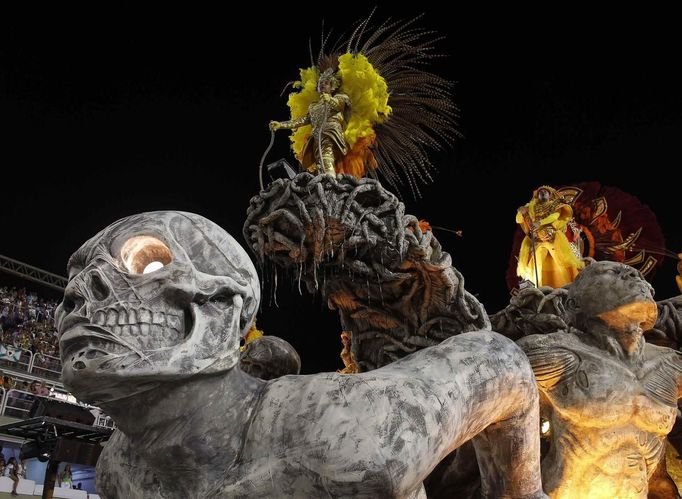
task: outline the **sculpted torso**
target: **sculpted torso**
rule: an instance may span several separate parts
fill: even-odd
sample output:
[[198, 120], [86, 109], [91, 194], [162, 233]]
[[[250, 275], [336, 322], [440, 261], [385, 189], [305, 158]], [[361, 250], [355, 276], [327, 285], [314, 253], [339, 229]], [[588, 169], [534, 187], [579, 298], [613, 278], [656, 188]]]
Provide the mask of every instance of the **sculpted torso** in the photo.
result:
[[674, 423], [677, 410], [678, 386], [682, 369], [682, 355], [675, 351], [646, 344], [640, 360], [631, 364], [590, 343], [590, 338], [579, 333], [556, 332], [552, 334], [526, 337], [520, 342], [530, 359], [544, 400], [549, 406], [552, 447], [543, 464], [543, 485], [552, 498], [584, 497], [625, 498], [647, 496], [647, 483], [664, 452], [664, 440]]

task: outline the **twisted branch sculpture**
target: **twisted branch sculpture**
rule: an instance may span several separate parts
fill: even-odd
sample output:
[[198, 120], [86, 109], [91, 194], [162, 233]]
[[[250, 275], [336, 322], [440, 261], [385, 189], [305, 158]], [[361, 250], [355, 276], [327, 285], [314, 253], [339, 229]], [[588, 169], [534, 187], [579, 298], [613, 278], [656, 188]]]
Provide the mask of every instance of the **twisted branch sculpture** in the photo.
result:
[[265, 190], [251, 200], [244, 229], [245, 237], [264, 269], [268, 260], [278, 268], [289, 270], [306, 284], [308, 291], [322, 293], [331, 308], [339, 310], [343, 328], [352, 332], [352, 350], [361, 371], [368, 371], [387, 364], [421, 348], [437, 344], [446, 338], [460, 333], [490, 328], [488, 317], [482, 305], [464, 289], [464, 279], [452, 265], [450, 254], [444, 251], [431, 231], [422, 232], [415, 216], [405, 215], [404, 205], [376, 180], [342, 175], [336, 179], [303, 173], [290, 180], [277, 179]]

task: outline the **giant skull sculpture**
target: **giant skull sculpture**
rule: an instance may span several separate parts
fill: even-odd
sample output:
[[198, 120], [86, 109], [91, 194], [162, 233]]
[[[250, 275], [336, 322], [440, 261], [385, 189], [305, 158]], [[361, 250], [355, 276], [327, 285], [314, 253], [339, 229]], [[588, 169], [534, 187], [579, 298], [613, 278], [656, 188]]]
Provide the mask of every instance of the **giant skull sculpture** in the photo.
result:
[[112, 225], [84, 244], [69, 261], [70, 281], [57, 315], [65, 385], [80, 399], [99, 404], [119, 425], [98, 461], [97, 480], [100, 493], [107, 498], [294, 497], [425, 498], [423, 480], [449, 453], [473, 438], [482, 475], [483, 497], [544, 498], [540, 482], [537, 390], [528, 360], [512, 341], [488, 331], [461, 334], [368, 373], [349, 375], [326, 373], [309, 376], [285, 376], [265, 382], [239, 370], [239, 340], [252, 321], [259, 301], [258, 278], [244, 250], [219, 227], [197, 215], [175, 212], [155, 212], [128, 217]]
[[231, 236], [209, 220], [189, 213], [158, 212], [132, 216], [111, 225], [84, 244], [69, 260], [69, 283], [57, 315], [59, 331], [69, 331], [60, 339], [64, 382], [83, 394], [82, 399], [93, 404], [101, 404], [153, 388], [161, 381], [175, 380], [203, 373], [215, 373], [232, 368], [239, 359], [239, 336], [233, 332], [248, 330], [259, 301], [260, 287], [251, 260]]

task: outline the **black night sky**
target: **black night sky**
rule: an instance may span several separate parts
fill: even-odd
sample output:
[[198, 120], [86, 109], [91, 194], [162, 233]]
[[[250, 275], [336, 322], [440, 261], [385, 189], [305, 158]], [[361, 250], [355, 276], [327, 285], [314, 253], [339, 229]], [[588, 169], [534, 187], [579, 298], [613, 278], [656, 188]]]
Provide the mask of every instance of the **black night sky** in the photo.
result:
[[[293, 4], [275, 7], [254, 4], [229, 19], [217, 19], [207, 12], [198, 19], [139, 20], [137, 25], [98, 26], [9, 31], [11, 42], [0, 47], [0, 205], [0, 254], [64, 275], [68, 256], [84, 241], [116, 219], [141, 211], [173, 209], [195, 212], [217, 222], [243, 243], [241, 231], [250, 197], [258, 191], [258, 162], [269, 140], [268, 121], [287, 117], [286, 98], [278, 96], [286, 83], [297, 78], [297, 68], [307, 66], [308, 36], [319, 37], [321, 20], [342, 30], [366, 12], [346, 12], [336, 7], [300, 15]], [[449, 57], [438, 60], [432, 70], [454, 81], [463, 138], [450, 152], [433, 157], [441, 173], [416, 202], [405, 192], [406, 211], [437, 225], [463, 230], [462, 239], [443, 231], [436, 234], [466, 279], [467, 287], [493, 312], [507, 304], [508, 293], [504, 278], [511, 246], [516, 208], [529, 200], [532, 190], [542, 184], [558, 185], [591, 180], [618, 187], [638, 197], [656, 213], [670, 250], [682, 252], [682, 235], [679, 230], [679, 169], [682, 162], [682, 95], [680, 83], [653, 74], [631, 50], [639, 43], [602, 36], [585, 45], [554, 49], [552, 41], [527, 35], [490, 42], [491, 25], [463, 31], [467, 18], [454, 22], [446, 7], [426, 7], [421, 24], [447, 36], [439, 45]], [[278, 288], [279, 308], [264, 302], [258, 326], [291, 342], [302, 355], [304, 372], [337, 369], [341, 364], [338, 359], [340, 327], [336, 313], [327, 310], [319, 298], [299, 294], [294, 284]], [[659, 269], [653, 281], [660, 299], [675, 294], [675, 261], [669, 260]], [[420, 11], [381, 6], [375, 16], [410, 17]], [[280, 134], [269, 160], [290, 156], [285, 132]], [[657, 45], [655, 53], [661, 59], [678, 56], [673, 49]], [[0, 284], [12, 281], [0, 272]]]

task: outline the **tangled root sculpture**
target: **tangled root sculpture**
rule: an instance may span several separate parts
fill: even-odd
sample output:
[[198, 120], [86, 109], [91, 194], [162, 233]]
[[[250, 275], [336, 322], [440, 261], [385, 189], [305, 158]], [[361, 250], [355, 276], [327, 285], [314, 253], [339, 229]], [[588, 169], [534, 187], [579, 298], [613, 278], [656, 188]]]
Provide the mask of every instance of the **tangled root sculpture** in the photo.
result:
[[422, 230], [416, 217], [405, 214], [404, 204], [376, 180], [342, 175], [338, 179], [302, 173], [291, 180], [278, 179], [251, 200], [244, 229], [245, 239], [255, 254], [264, 272], [285, 270], [305, 284], [309, 292], [320, 292], [330, 307], [339, 311], [343, 329], [352, 332], [352, 351], [362, 372], [388, 364], [421, 348], [440, 343], [443, 339], [465, 332], [490, 328], [490, 322], [482, 305], [464, 289], [464, 280], [432, 232]]

